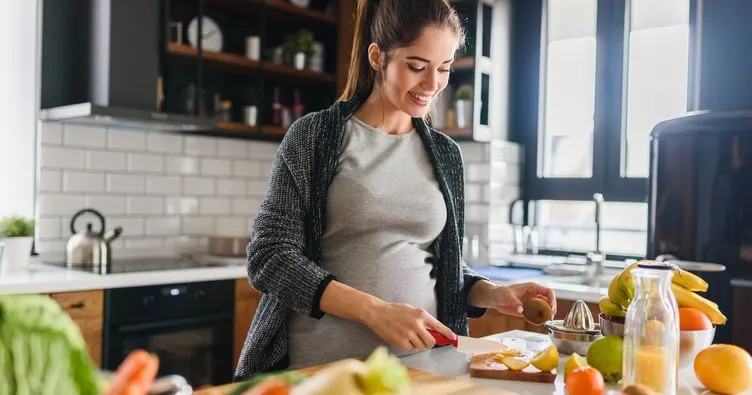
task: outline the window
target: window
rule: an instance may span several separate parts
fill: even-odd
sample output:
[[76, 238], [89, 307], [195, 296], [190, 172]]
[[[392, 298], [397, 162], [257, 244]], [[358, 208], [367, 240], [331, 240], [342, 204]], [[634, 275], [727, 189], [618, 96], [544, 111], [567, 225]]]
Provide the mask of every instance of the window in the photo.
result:
[[[526, 148], [524, 198], [535, 202], [533, 211], [526, 214], [528, 221], [539, 229], [541, 250], [549, 251], [585, 252], [595, 249], [594, 193], [602, 193], [606, 201], [600, 238], [602, 250], [610, 254], [643, 256], [646, 245], [647, 211], [647, 179], [649, 167], [649, 138], [653, 127], [662, 120], [680, 115], [687, 110], [690, 93], [691, 16], [694, 0], [540, 0], [516, 5], [514, 20], [519, 21], [513, 32], [514, 53], [521, 58], [513, 61], [512, 112], [511, 125]], [[540, 52], [528, 50], [538, 44]]]

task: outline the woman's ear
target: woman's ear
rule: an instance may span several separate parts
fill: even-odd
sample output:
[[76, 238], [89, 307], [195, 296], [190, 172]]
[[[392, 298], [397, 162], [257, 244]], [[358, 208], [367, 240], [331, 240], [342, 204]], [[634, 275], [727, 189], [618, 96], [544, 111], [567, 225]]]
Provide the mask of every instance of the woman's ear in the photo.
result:
[[368, 60], [371, 68], [378, 71], [380, 68], [381, 63], [382, 55], [380, 48], [375, 43], [371, 43], [368, 48]]

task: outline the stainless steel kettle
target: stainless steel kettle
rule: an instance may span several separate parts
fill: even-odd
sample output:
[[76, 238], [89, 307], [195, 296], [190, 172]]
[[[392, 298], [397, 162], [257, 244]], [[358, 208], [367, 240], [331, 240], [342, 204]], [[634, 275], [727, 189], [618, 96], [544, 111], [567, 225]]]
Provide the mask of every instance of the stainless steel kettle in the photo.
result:
[[[105, 220], [101, 213], [93, 209], [86, 209], [81, 210], [74, 214], [70, 222], [70, 228], [72, 235], [67, 242], [66, 251], [66, 267], [79, 266], [107, 267], [111, 260], [111, 253], [110, 242], [120, 236], [123, 230], [122, 227], [117, 227], [105, 233]], [[78, 217], [87, 213], [92, 214], [99, 218], [100, 226], [98, 233], [92, 230], [92, 223], [87, 223], [86, 230], [78, 233], [75, 228], [75, 222]]]

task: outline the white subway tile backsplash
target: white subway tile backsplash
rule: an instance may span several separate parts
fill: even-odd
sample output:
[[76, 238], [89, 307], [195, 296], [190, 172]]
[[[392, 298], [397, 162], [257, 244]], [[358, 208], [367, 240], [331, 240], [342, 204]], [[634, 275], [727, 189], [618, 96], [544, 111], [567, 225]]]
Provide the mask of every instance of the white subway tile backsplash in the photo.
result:
[[181, 178], [176, 176], [150, 176], [147, 177], [147, 194], [172, 194], [176, 195], [181, 193]]
[[222, 139], [218, 141], [217, 150], [217, 155], [221, 157], [242, 158], [248, 158], [248, 142], [243, 141], [234, 139]]
[[264, 196], [267, 188], [268, 180], [249, 180], [248, 183], [248, 190], [247, 194], [250, 196]]
[[471, 223], [474, 222], [484, 223], [488, 223], [489, 207], [487, 204], [474, 204], [466, 204], [466, 213], [465, 217], [466, 221]]
[[260, 199], [248, 198], [234, 198], [232, 202], [232, 213], [239, 215], [250, 215], [257, 214], [259, 210], [261, 202]]
[[107, 132], [107, 147], [112, 149], [136, 151], [142, 151], [146, 149], [146, 134], [144, 131], [136, 130], [127, 130], [110, 128]]
[[248, 154], [250, 158], [262, 159], [271, 161], [271, 160], [275, 155], [278, 148], [278, 144], [273, 143], [261, 142], [251, 142], [248, 146]]
[[242, 180], [230, 179], [218, 179], [217, 182], [217, 195], [234, 196], [245, 196], [247, 192], [246, 182]]
[[40, 239], [57, 239], [62, 237], [61, 219], [56, 217], [43, 217], [38, 220], [38, 229], [37, 234]]
[[62, 144], [63, 138], [63, 128], [62, 124], [58, 123], [44, 123], [42, 126], [41, 139], [41, 143], [45, 145], [58, 145]]
[[162, 238], [156, 237], [146, 237], [144, 238], [129, 238], [125, 239], [125, 248], [129, 249], [138, 250], [143, 250], [154, 249], [159, 248], [163, 246], [163, 242]]
[[229, 214], [231, 210], [231, 206], [230, 199], [224, 198], [201, 198], [199, 201], [199, 211], [202, 215], [223, 214]]
[[168, 174], [187, 174], [185, 175], [198, 174], [199, 172], [200, 162], [198, 158], [182, 157], [166, 157], [166, 170]]
[[231, 163], [229, 160], [215, 159], [202, 159], [201, 164], [201, 173], [204, 175], [215, 175], [220, 176], [229, 174], [231, 170]]
[[271, 173], [272, 165], [271, 161], [267, 162], [259, 162], [260, 170], [260, 176], [266, 179], [270, 177]]
[[145, 180], [143, 176], [126, 174], [107, 174], [107, 191], [117, 193], [143, 193], [145, 189]]
[[84, 196], [80, 195], [68, 195], [44, 194], [39, 196], [39, 216], [62, 215], [71, 215], [80, 209], [81, 209], [84, 203]]
[[128, 153], [127, 158], [127, 170], [131, 172], [163, 173], [165, 168], [164, 164], [165, 160], [163, 156], [159, 155], [150, 154]]
[[168, 215], [191, 215], [199, 213], [198, 206], [198, 199], [193, 197], [182, 197], [178, 196], [176, 197], [167, 197], [165, 201], [165, 213]]
[[42, 168], [82, 169], [84, 166], [84, 151], [79, 149], [67, 148], [51, 147], [43, 146], [41, 149], [41, 164]]
[[36, 246], [36, 250], [38, 253], [49, 254], [57, 254], [61, 255], [65, 251], [67, 242], [63, 240], [41, 240]]
[[183, 195], [213, 195], [215, 192], [215, 186], [216, 180], [212, 178], [207, 178], [187, 177], [183, 179]]
[[181, 227], [181, 217], [154, 217], [146, 219], [145, 228], [147, 236], [162, 236], [179, 234]]
[[183, 138], [181, 135], [173, 134], [151, 132], [147, 134], [147, 150], [149, 151], [167, 153], [178, 153], [182, 152], [183, 146]]
[[247, 219], [243, 218], [233, 217], [221, 217], [216, 219], [216, 224], [215, 235], [241, 236], [249, 235], [249, 228], [247, 223]]
[[481, 202], [483, 198], [483, 184], [473, 184], [467, 183], [465, 189], [465, 200], [468, 202]]
[[95, 193], [104, 191], [105, 187], [105, 175], [101, 173], [95, 173], [81, 172], [67, 171], [63, 173], [63, 192], [91, 192]]
[[261, 175], [261, 167], [258, 162], [244, 161], [236, 161], [238, 160], [232, 162], [232, 175], [238, 177], [242, 177], [249, 178], [256, 177]]
[[59, 170], [47, 170], [45, 169], [40, 171], [40, 178], [38, 184], [38, 191], [43, 192], [59, 192], [62, 188], [62, 172]]
[[466, 164], [471, 163], [487, 163], [490, 158], [489, 154], [490, 150], [489, 144], [485, 143], [473, 142], [461, 142], [459, 144], [464, 160]]
[[125, 153], [109, 151], [86, 151], [86, 169], [99, 170], [122, 171], [126, 170], [126, 157]]
[[85, 205], [94, 209], [106, 216], [115, 215], [121, 215], [125, 213], [125, 197], [120, 196], [89, 195], [85, 197]]
[[206, 235], [213, 234], [215, 230], [215, 218], [209, 216], [205, 217], [182, 217], [182, 233], [189, 235]]
[[147, 215], [154, 215], [163, 214], [165, 211], [164, 202], [164, 198], [158, 197], [135, 196], [126, 198], [126, 214]]
[[466, 182], [486, 182], [490, 181], [490, 170], [488, 164], [468, 164], [466, 167], [467, 173], [467, 177]]
[[185, 148], [184, 152], [190, 155], [213, 156], [217, 153], [217, 139], [208, 137], [198, 136], [189, 136], [185, 138]]
[[79, 125], [67, 124], [63, 126], [63, 143], [67, 146], [91, 147], [104, 148], [106, 145], [106, 129], [99, 127], [95, 127]]
[[144, 218], [130, 217], [110, 217], [106, 218], [108, 230], [118, 226], [122, 227], [123, 232], [121, 237], [142, 236], [146, 233], [144, 231], [145, 227], [144, 226], [145, 222]]

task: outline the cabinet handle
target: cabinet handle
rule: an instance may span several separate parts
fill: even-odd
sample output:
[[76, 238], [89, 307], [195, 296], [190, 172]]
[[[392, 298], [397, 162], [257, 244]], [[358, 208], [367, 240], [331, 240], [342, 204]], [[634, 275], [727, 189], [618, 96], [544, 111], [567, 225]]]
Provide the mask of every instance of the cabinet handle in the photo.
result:
[[84, 302], [78, 302], [73, 304], [72, 305], [71, 303], [70, 308], [79, 309], [83, 309], [85, 306]]

